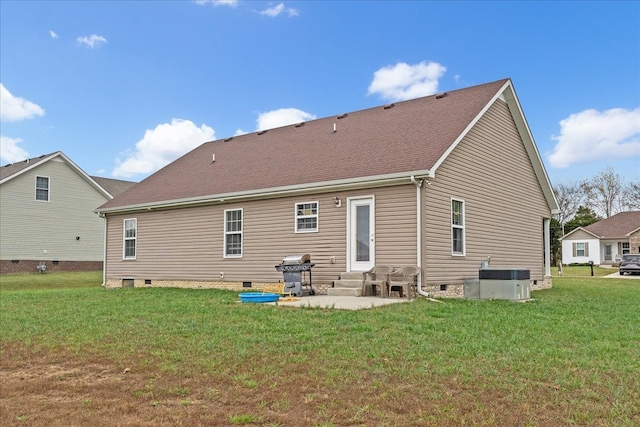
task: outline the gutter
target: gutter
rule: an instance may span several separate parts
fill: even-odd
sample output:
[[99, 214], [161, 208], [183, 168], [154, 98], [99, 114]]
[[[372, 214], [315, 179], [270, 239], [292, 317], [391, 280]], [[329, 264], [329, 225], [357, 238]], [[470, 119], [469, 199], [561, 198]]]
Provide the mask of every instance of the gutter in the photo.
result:
[[306, 194], [310, 192], [321, 193], [375, 187], [381, 187], [405, 184], [408, 178], [414, 185], [417, 181], [417, 177], [431, 177], [430, 170], [421, 170], [423, 171], [406, 172], [369, 177], [365, 177], [299, 185], [295, 185], [256, 190], [251, 190], [213, 195], [209, 195], [163, 201], [152, 202], [102, 209], [98, 208], [94, 211], [100, 214], [120, 213], [161, 209], [209, 205], [240, 201], [260, 200]]

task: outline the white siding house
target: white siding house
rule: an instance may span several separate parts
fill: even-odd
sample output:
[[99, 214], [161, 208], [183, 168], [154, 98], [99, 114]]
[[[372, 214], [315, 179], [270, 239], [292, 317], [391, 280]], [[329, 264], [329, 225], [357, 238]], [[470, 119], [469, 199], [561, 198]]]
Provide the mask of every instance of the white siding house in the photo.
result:
[[562, 263], [566, 265], [577, 263], [586, 263], [590, 261], [597, 265], [604, 264], [614, 264], [625, 254], [640, 252], [640, 211], [622, 212], [585, 227], [579, 227], [562, 237]]

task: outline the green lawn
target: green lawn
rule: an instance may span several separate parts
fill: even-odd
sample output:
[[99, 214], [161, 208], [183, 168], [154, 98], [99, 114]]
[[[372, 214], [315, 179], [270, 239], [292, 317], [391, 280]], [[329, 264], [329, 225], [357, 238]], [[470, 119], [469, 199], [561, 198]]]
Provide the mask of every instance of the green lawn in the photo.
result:
[[102, 282], [102, 271], [92, 271], [90, 272], [50, 272], [42, 274], [22, 274], [0, 275], [0, 292], [4, 291], [17, 290], [57, 289], [76, 288], [99, 287]]
[[[532, 302], [446, 300], [442, 305], [420, 298], [409, 304], [397, 304], [372, 310], [348, 311], [304, 308], [300, 309], [238, 303], [237, 293], [227, 291], [148, 288], [101, 289], [99, 277], [88, 276], [85, 288], [47, 284], [56, 274], [24, 277], [2, 276], [0, 300], [0, 327], [2, 350], [18, 344], [34, 351], [63, 351], [89, 358], [97, 356], [122, 368], [134, 366], [177, 378], [232, 379], [227, 393], [246, 393], [246, 412], [228, 414], [246, 418], [249, 425], [287, 425], [286, 411], [303, 410], [309, 413], [316, 426], [345, 425], [639, 425], [640, 415], [640, 280], [554, 277], [554, 289], [534, 292]], [[277, 387], [292, 391], [283, 417], [269, 423], [267, 391]], [[326, 394], [346, 401], [319, 401]], [[410, 402], [411, 411], [397, 408], [402, 401]], [[64, 283], [74, 286], [74, 280], [67, 276]], [[142, 391], [135, 398], [145, 399]]]

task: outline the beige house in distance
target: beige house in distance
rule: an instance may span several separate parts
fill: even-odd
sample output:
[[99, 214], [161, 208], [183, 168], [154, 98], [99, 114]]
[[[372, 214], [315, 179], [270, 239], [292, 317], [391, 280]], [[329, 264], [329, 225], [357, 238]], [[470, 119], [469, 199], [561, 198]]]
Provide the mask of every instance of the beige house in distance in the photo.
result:
[[481, 263], [490, 259], [490, 267], [530, 269], [533, 290], [550, 284], [549, 221], [558, 208], [555, 196], [510, 79], [504, 79], [483, 85], [205, 143], [96, 209], [107, 221], [105, 273], [105, 286], [193, 286], [244, 290], [283, 280], [274, 267], [287, 255], [308, 253], [311, 257], [314, 288], [321, 294], [334, 285], [342, 273], [367, 271], [375, 264], [420, 266], [419, 291], [436, 295], [461, 295], [464, 280], [477, 278]]
[[44, 263], [46, 271], [80, 271], [103, 270], [105, 221], [94, 212], [96, 208], [132, 186], [133, 182], [89, 176], [63, 153], [59, 151], [0, 167], [0, 273], [36, 273], [38, 265]]

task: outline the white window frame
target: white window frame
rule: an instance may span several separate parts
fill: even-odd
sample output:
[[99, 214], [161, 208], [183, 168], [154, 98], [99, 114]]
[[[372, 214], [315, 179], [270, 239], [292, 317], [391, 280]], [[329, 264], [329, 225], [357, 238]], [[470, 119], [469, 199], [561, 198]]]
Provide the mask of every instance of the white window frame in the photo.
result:
[[[295, 203], [294, 206], [295, 223], [294, 225], [295, 233], [310, 233], [319, 231], [319, 201], [310, 201], [308, 202], [303, 202]], [[304, 229], [299, 228], [299, 219], [309, 219], [311, 218], [315, 218], [315, 229]], [[311, 213], [305, 213], [304, 205], [315, 205], [315, 214]], [[299, 206], [303, 206], [302, 213], [301, 215], [301, 209], [299, 209]], [[309, 210], [313, 211], [313, 206]]]
[[[123, 220], [123, 260], [135, 260], [137, 256], [137, 218], [128, 218]], [[133, 256], [127, 256], [126, 251], [127, 247], [126, 246], [127, 241], [134, 241], [133, 248], [134, 252]], [[135, 235], [133, 236], [127, 236], [127, 222], [132, 221], [134, 225]]]
[[[50, 200], [50, 193], [51, 181], [50, 177], [40, 175], [36, 175], [35, 180], [35, 201], [40, 202], [49, 202]], [[47, 180], [47, 187], [45, 188], [39, 188], [38, 185], [38, 178], [42, 178]], [[38, 190], [42, 190], [46, 191], [47, 198], [44, 200], [38, 199]]]
[[[586, 257], [587, 242], [576, 242], [576, 257]], [[582, 247], [580, 250], [580, 245], [582, 245]], [[579, 253], [582, 252], [582, 254]]]
[[[223, 220], [224, 224], [223, 252], [223, 258], [242, 258], [243, 254], [243, 239], [244, 217], [243, 208], [237, 209], [230, 209], [224, 210], [224, 216]], [[232, 235], [240, 235], [240, 254], [227, 254], [227, 238]], [[227, 226], [228, 226], [227, 216], [229, 212], [237, 212], [238, 210], [240, 213], [240, 230], [229, 231]]]
[[[466, 220], [465, 213], [466, 205], [464, 200], [452, 197], [450, 204], [450, 224], [451, 228], [450, 232], [451, 242], [451, 252], [452, 256], [466, 256]], [[456, 252], [454, 249], [454, 230], [461, 230], [462, 234], [462, 252]], [[461, 224], [454, 224], [454, 213], [453, 206], [454, 202], [460, 202], [462, 210], [461, 215]]]
[[622, 254], [630, 254], [630, 243], [628, 242], [622, 242], [621, 248], [622, 250]]

